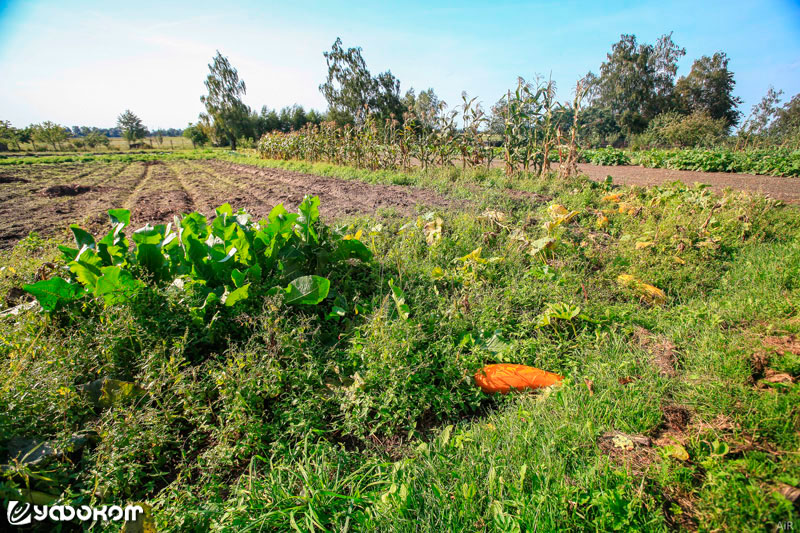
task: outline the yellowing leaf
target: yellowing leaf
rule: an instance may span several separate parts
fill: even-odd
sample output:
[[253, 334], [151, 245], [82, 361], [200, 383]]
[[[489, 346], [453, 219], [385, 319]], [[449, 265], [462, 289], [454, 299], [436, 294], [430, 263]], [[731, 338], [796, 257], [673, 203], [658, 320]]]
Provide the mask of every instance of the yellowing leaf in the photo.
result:
[[566, 208], [562, 205], [558, 204], [553, 204], [548, 208], [548, 212], [553, 219], [557, 219], [557, 218], [565, 216], [568, 212]]
[[676, 443], [676, 444], [664, 446], [664, 450], [668, 453], [669, 456], [673, 457], [682, 461], [689, 461], [690, 457], [686, 449], [681, 445]]
[[653, 246], [655, 244], [651, 241], [640, 241], [635, 244], [635, 249], [639, 250], [648, 248]]
[[609, 225], [609, 221], [607, 217], [603, 214], [599, 214], [597, 218], [596, 225], [599, 228], [603, 228], [608, 226]]
[[531, 243], [531, 247], [528, 252], [531, 255], [536, 255], [545, 250], [552, 249], [555, 245], [555, 240], [549, 237], [543, 237]]
[[628, 436], [621, 434], [613, 436], [612, 443], [615, 448], [627, 450], [632, 450], [634, 447], [634, 443]]
[[507, 215], [501, 211], [495, 210], [485, 210], [478, 218], [491, 222], [496, 222], [502, 224], [507, 223]]
[[673, 256], [672, 258], [674, 262], [679, 264], [684, 265], [686, 264], [686, 261], [681, 258], [677, 256]]
[[426, 239], [427, 244], [431, 246], [441, 240], [443, 219], [437, 217], [435, 220], [431, 221], [424, 225], [423, 229]]
[[606, 201], [619, 202], [621, 198], [622, 194], [620, 193], [616, 193], [614, 194], [610, 194], [603, 197], [603, 201]]
[[440, 279], [444, 276], [444, 272], [442, 268], [437, 266], [432, 270], [431, 275], [433, 279]]
[[648, 284], [629, 274], [621, 274], [616, 278], [619, 284], [634, 290], [642, 297], [642, 299], [651, 304], [663, 304], [666, 300], [666, 295], [664, 291], [652, 285]]
[[458, 259], [463, 262], [474, 261], [480, 263], [484, 263], [485, 259], [481, 258], [482, 247], [479, 247], [474, 250], [468, 254]]
[[665, 303], [666, 299], [666, 295], [664, 291], [652, 285], [642, 283], [641, 290], [643, 294], [643, 297], [651, 303], [660, 305]]

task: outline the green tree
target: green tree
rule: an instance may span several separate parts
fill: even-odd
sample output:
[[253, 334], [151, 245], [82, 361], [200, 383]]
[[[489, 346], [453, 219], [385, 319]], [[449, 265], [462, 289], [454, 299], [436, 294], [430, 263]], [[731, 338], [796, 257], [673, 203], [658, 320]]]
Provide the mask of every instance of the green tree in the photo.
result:
[[635, 35], [623, 34], [619, 42], [613, 45], [611, 53], [607, 54], [607, 60], [600, 66], [600, 76], [593, 79], [590, 92], [595, 104], [611, 110], [617, 121], [626, 133], [639, 133], [645, 129], [649, 120], [662, 112], [670, 110], [673, 106], [674, 81], [677, 71], [677, 62], [685, 53], [685, 49], [678, 47], [672, 40], [671, 33], [662, 36], [655, 45], [637, 43]]
[[346, 123], [363, 122], [368, 115], [376, 115], [385, 120], [393, 115], [397, 118], [401, 118], [404, 109], [400, 96], [400, 83], [389, 70], [373, 78], [361, 54], [362, 49], [358, 47], [343, 49], [341, 38], [337, 38], [330, 51], [323, 52], [328, 68], [327, 80], [319, 88], [329, 104], [329, 117], [341, 124]]
[[796, 94], [793, 98], [777, 111], [777, 117], [770, 126], [770, 133], [782, 142], [792, 141], [796, 149], [800, 136], [800, 94]]
[[122, 135], [126, 140], [129, 147], [138, 140], [144, 138], [147, 133], [147, 130], [144, 126], [140, 118], [129, 110], [127, 110], [117, 118], [117, 126], [122, 131]]
[[229, 61], [217, 51], [212, 64], [208, 65], [210, 72], [206, 79], [205, 84], [209, 94], [201, 97], [201, 101], [206, 107], [205, 121], [212, 124], [219, 137], [226, 139], [233, 150], [236, 150], [236, 139], [245, 135], [249, 125], [250, 109], [241, 101], [241, 95], [246, 94], [246, 86], [244, 81], [239, 79], [237, 70], [233, 68]]
[[94, 148], [101, 145], [109, 146], [110, 140], [104, 135], [103, 135], [98, 131], [93, 130], [88, 132], [85, 136], [85, 143], [89, 148]]
[[36, 129], [35, 125], [31, 124], [31, 125], [19, 130], [19, 139], [20, 143], [31, 143], [33, 150], [36, 151], [35, 137], [34, 136]]
[[183, 131], [183, 137], [189, 139], [192, 143], [195, 149], [198, 145], [202, 146], [209, 142], [209, 139], [205, 131], [200, 126], [189, 123], [188, 127]]
[[420, 92], [417, 96], [412, 88], [407, 91], [402, 101], [403, 107], [413, 114], [418, 125], [426, 128], [430, 130], [434, 128], [436, 124], [436, 117], [440, 114], [443, 103], [431, 88]]
[[58, 150], [61, 143], [65, 141], [69, 136], [68, 129], [63, 126], [57, 124], [50, 121], [44, 121], [41, 124], [34, 126], [33, 138], [43, 143], [52, 145], [54, 151]]
[[778, 115], [780, 108], [780, 104], [783, 91], [781, 90], [776, 91], [773, 86], [770, 86], [761, 101], [753, 106], [750, 114], [741, 127], [741, 132], [749, 135], [764, 136], [768, 134], [772, 123]]
[[728, 128], [737, 124], [742, 114], [735, 108], [743, 102], [740, 98], [733, 96], [733, 92], [735, 85], [734, 75], [728, 68], [729, 59], [725, 53], [717, 52], [712, 57], [704, 56], [694, 61], [690, 73], [686, 76], [682, 77], [676, 82], [675, 91], [679, 109], [684, 113], [707, 113], [712, 119], [724, 119]]
[[12, 126], [11, 121], [4, 121], [0, 120], [0, 144], [14, 146], [16, 150], [20, 150], [20, 130]]

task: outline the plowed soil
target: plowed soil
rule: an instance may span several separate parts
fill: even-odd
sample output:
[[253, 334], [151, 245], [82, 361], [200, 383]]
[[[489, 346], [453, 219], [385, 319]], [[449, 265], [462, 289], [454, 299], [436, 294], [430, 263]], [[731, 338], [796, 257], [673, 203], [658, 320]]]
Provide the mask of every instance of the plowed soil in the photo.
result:
[[380, 209], [389, 209], [401, 214], [414, 214], [419, 206], [448, 207], [457, 203], [430, 190], [401, 186], [374, 185], [355, 180], [351, 181], [211, 160], [205, 161], [156, 161], [125, 163], [38, 165], [0, 168], [0, 249], [9, 248], [33, 230], [45, 236], [64, 235], [70, 223], [76, 223], [96, 233], [108, 228], [107, 209], [126, 208], [131, 210], [132, 225], [138, 227], [148, 223], [163, 223], [171, 221], [174, 215], [196, 211], [212, 217], [215, 208], [227, 201], [234, 209], [243, 208], [258, 218], [266, 216], [275, 205], [282, 203], [289, 210], [295, 210], [305, 194], [320, 196], [320, 216], [329, 221], [344, 216], [375, 212]]

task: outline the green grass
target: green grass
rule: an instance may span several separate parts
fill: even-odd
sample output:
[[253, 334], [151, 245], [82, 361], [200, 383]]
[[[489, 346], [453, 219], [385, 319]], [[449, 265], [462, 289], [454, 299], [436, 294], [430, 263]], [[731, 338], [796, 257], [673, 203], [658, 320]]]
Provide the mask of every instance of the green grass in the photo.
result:
[[[799, 486], [798, 384], [758, 385], [749, 361], [756, 351], [770, 355], [768, 367], [798, 377], [799, 357], [773, 353], [762, 345], [763, 337], [798, 333], [800, 296], [800, 212], [743, 192], [714, 196], [706, 189], [673, 185], [648, 189], [614, 189], [583, 179], [505, 177], [498, 171], [371, 172], [322, 164], [268, 161], [240, 155], [216, 154], [222, 159], [342, 178], [435, 188], [469, 204], [407, 219], [390, 212], [338, 221], [374, 251], [375, 261], [342, 270], [347, 312], [339, 321], [325, 320], [327, 309], [288, 309], [272, 299], [249, 302], [241, 312], [221, 315], [213, 332], [193, 324], [179, 290], [150, 284], [133, 305], [105, 307], [95, 300], [50, 316], [34, 311], [0, 319], [0, 448], [11, 435], [64, 441], [77, 431], [96, 431], [94, 443], [83, 451], [39, 467], [22, 467], [2, 474], [0, 489], [8, 498], [27, 485], [72, 504], [146, 501], [151, 506], [160, 531], [308, 531], [545, 531], [668, 530], [762, 530], [799, 518], [791, 503], [775, 491], [783, 484]], [[552, 390], [490, 398], [475, 388], [471, 377], [484, 363], [521, 362], [565, 375], [565, 382]], [[0, 295], [35, 279], [40, 263], [58, 258], [54, 243], [31, 237], [0, 257]], [[149, 391], [145, 398], [121, 398], [110, 408], [95, 410], [76, 386], [104, 376], [133, 381]], [[598, 442], [608, 430], [652, 437], [653, 446], [632, 454], [621, 450], [611, 455]], [[616, 280], [624, 272], [665, 290], [665, 305], [651, 305]], [[580, 309], [579, 316], [542, 325], [540, 315], [557, 302]], [[547, 233], [548, 206], [557, 203], [581, 214]], [[659, 372], [652, 351], [674, 346], [674, 375]], [[404, 321], [390, 295], [388, 279], [403, 289], [411, 315]], [[684, 428], [667, 430], [667, 415], [676, 405], [692, 417]], [[442, 219], [442, 239], [428, 245], [424, 226], [437, 216]], [[554, 249], [530, 255], [532, 241], [550, 235]], [[670, 455], [670, 435], [688, 451], [688, 462]], [[502, 226], [477, 216], [487, 208], [504, 212]], [[482, 261], [463, 258], [480, 247]], [[511, 196], [517, 189], [547, 197]], [[621, 192], [619, 202], [603, 198]], [[609, 226], [597, 226], [604, 212]]]

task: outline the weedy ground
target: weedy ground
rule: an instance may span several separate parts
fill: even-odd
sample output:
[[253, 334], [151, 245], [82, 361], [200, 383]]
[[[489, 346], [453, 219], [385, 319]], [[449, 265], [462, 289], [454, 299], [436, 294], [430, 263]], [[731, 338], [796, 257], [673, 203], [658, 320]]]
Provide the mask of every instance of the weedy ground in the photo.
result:
[[[732, 191], [720, 197], [705, 189], [677, 184], [647, 189], [620, 188], [583, 179], [505, 177], [498, 171], [437, 170], [408, 174], [220, 155], [219, 159], [369, 182], [427, 187], [460, 201], [447, 208], [421, 206], [416, 217], [390, 210], [332, 221], [373, 250], [374, 261], [352, 264], [339, 274], [349, 298], [332, 317], [332, 302], [305, 310], [283, 306], [273, 299], [243, 302], [241, 311], [220, 316], [212, 331], [191, 321], [178, 291], [151, 286], [131, 305], [106, 307], [94, 301], [51, 315], [32, 310], [0, 319], [0, 446], [16, 436], [66, 443], [76, 433], [93, 431], [90, 445], [39, 465], [15, 466], [3, 472], [0, 490], [7, 499], [28, 489], [57, 497], [64, 504], [147, 502], [160, 531], [306, 531], [761, 530], [797, 521], [796, 492], [800, 482], [798, 416], [800, 361], [800, 212], [762, 197]], [[57, 242], [30, 235], [0, 257], [0, 295], [10, 304], [25, 298], [13, 290], [58, 268]], [[562, 386], [490, 398], [475, 387], [472, 376], [484, 363], [524, 363], [566, 376]], [[120, 395], [102, 410], [92, 406], [79, 386], [102, 377], [135, 382], [147, 395]]]

